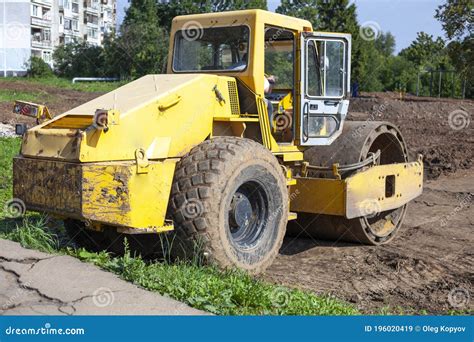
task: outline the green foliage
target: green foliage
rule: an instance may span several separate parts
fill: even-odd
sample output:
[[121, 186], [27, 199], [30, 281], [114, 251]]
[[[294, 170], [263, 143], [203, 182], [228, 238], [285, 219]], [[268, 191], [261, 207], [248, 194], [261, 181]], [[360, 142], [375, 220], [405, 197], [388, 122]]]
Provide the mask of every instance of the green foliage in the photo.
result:
[[460, 76], [463, 82], [463, 84], [459, 86], [465, 88], [462, 90], [467, 98], [474, 98], [474, 67], [473, 63], [474, 59], [474, 35], [465, 38], [461, 41], [453, 41], [449, 43], [447, 48], [447, 52], [453, 65], [457, 72]]
[[61, 77], [73, 78], [74, 77], [100, 77], [107, 76], [107, 73], [105, 69], [105, 61], [103, 49], [102, 47], [92, 45], [85, 42], [77, 42], [58, 46], [53, 53], [53, 57], [56, 74]]
[[157, 4], [157, 15], [160, 26], [169, 31], [171, 26], [171, 22], [174, 17], [180, 15], [226, 11], [249, 9], [267, 9], [267, 0], [213, 0], [201, 1], [185, 0], [181, 1], [177, 0], [171, 0], [165, 3], [159, 2]]
[[388, 56], [384, 62], [384, 67], [381, 68], [379, 76], [379, 80], [385, 89], [394, 90], [403, 90], [408, 92], [415, 93], [417, 84], [417, 73], [418, 71], [415, 65], [402, 56]]
[[320, 31], [342, 32], [346, 32], [354, 34], [358, 32], [358, 27], [356, 13], [356, 8], [355, 4], [350, 4], [349, 0], [330, 1], [324, 0], [282, 0], [280, 5], [275, 12], [307, 20], [311, 22], [315, 30]]
[[49, 77], [53, 76], [53, 72], [50, 66], [45, 62], [44, 62], [42, 58], [34, 56], [32, 56], [27, 64], [27, 72], [28, 76], [33, 77]]
[[447, 0], [445, 4], [439, 6], [434, 17], [439, 20], [442, 24], [443, 29], [449, 39], [454, 39], [452, 38], [461, 39], [469, 35], [473, 35], [474, 31], [474, 2], [471, 0]]
[[20, 243], [24, 247], [50, 253], [55, 253], [58, 249], [58, 240], [56, 235], [48, 232], [46, 227], [47, 223], [47, 219], [46, 216], [39, 216], [38, 215], [31, 217], [27, 216], [22, 221], [15, 229], [2, 234], [0, 232], [0, 237]]
[[432, 35], [429, 35], [423, 32], [419, 32], [415, 41], [413, 41], [409, 47], [404, 49], [400, 52], [400, 56], [404, 57], [409, 61], [413, 63], [417, 66], [426, 69], [440, 69], [448, 63], [445, 47], [445, 43], [443, 39], [439, 37], [435, 40]]
[[472, 62], [474, 59], [474, 2], [471, 0], [447, 0], [446, 3], [438, 7], [435, 17], [440, 21], [446, 34], [447, 38], [452, 40], [447, 47], [447, 52], [455, 69], [463, 81], [462, 90], [466, 97], [470, 98], [474, 98], [474, 67]]
[[12, 198], [12, 157], [17, 154], [18, 154], [21, 142], [19, 138], [0, 138], [0, 218], [4, 217], [3, 216], [3, 209], [6, 202]]
[[276, 12], [282, 14], [291, 16], [310, 21], [315, 28], [317, 28], [318, 4], [322, 1], [316, 0], [282, 0], [280, 5], [277, 7]]
[[390, 32], [384, 33], [382, 32], [379, 37], [375, 40], [375, 47], [383, 56], [388, 57], [393, 55], [395, 51], [395, 49], [396, 43], [395, 38]]
[[164, 72], [168, 45], [168, 35], [160, 26], [156, 12], [156, 2], [152, 0], [146, 0], [144, 1], [132, 1], [126, 13], [126, 16], [120, 30], [119, 35], [113, 35], [105, 38], [104, 45], [105, 59], [107, 67], [107, 73], [124, 78], [136, 78], [147, 74], [160, 73]]

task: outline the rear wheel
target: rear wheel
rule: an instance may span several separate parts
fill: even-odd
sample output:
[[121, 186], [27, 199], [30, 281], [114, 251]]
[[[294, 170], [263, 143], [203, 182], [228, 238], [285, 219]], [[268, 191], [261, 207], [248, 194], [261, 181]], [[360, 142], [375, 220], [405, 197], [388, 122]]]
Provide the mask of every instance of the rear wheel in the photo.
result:
[[237, 267], [253, 273], [261, 272], [272, 263], [278, 252], [285, 234], [288, 211], [288, 203], [286, 183], [281, 167], [275, 157], [261, 145], [251, 140], [233, 137], [218, 137], [202, 143], [193, 149], [178, 163], [173, 184], [170, 205], [170, 211], [175, 225], [174, 256], [192, 258], [197, 253], [222, 267]]
[[[334, 163], [347, 164], [357, 163], [365, 159], [373, 152], [381, 151], [380, 164], [404, 163], [408, 160], [407, 148], [398, 129], [389, 123], [379, 122], [360, 122], [350, 121], [345, 123], [344, 131], [338, 139], [332, 145], [312, 147], [305, 152], [305, 159], [312, 165], [328, 166]], [[386, 243], [393, 239], [401, 226], [406, 212], [407, 204], [395, 209], [371, 214], [364, 217], [349, 219], [338, 216], [298, 213], [298, 220], [291, 223], [289, 230], [292, 235], [299, 234], [324, 239], [353, 242], [376, 245]], [[315, 173], [310, 175], [322, 177], [322, 174]], [[343, 178], [351, 175], [350, 174], [343, 174]], [[369, 213], [372, 208], [368, 208]]]

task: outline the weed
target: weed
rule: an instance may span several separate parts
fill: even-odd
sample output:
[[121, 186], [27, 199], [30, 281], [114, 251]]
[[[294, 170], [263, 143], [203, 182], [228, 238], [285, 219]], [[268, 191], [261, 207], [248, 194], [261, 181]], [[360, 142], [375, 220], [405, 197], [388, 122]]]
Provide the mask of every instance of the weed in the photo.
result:
[[15, 229], [0, 236], [7, 239], [18, 242], [24, 247], [50, 253], [55, 253], [58, 249], [58, 240], [56, 235], [47, 231], [47, 217], [43, 215], [37, 215], [34, 217], [25, 217], [19, 226], [18, 224]]

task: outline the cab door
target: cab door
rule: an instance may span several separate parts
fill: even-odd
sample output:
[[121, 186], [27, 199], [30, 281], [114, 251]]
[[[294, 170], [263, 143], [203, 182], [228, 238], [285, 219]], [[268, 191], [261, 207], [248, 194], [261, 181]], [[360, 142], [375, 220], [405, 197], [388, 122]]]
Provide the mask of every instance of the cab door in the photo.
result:
[[349, 105], [350, 81], [351, 35], [345, 34], [314, 32], [303, 32], [300, 37], [300, 70], [301, 76], [300, 89], [300, 123], [299, 132], [300, 144], [309, 146], [318, 145], [329, 145], [340, 135]]

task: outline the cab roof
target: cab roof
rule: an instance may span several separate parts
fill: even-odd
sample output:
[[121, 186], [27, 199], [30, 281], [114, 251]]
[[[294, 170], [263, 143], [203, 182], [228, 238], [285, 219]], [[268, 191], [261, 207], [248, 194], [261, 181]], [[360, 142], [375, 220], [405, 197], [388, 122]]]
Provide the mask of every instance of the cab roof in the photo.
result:
[[312, 25], [309, 21], [268, 11], [257, 9], [251, 9], [249, 10], [230, 11], [177, 16], [173, 20], [173, 25], [175, 30], [184, 28], [195, 29], [202, 25], [203, 27], [216, 26], [234, 26], [238, 24], [246, 24], [250, 26], [257, 24], [266, 24], [298, 31], [312, 31]]

